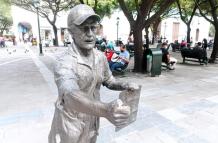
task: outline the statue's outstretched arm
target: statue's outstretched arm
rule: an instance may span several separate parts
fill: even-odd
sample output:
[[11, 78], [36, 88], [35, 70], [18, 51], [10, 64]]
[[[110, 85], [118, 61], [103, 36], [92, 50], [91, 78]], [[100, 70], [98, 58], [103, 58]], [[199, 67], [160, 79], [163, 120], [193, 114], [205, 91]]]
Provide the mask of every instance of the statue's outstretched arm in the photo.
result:
[[76, 76], [73, 74], [71, 69], [66, 66], [63, 67], [61, 64], [58, 69], [56, 67], [55, 74], [55, 80], [58, 88], [59, 96], [60, 97], [62, 101], [62, 105], [66, 112], [79, 112], [87, 114], [94, 116], [103, 117], [107, 118], [110, 122], [117, 126], [124, 124], [127, 120], [130, 112], [128, 108], [118, 109], [117, 110], [117, 105], [113, 102], [108, 103], [104, 103], [100, 101], [88, 98], [94, 95], [86, 95], [91, 93], [84, 93], [84, 92], [80, 90], [79, 85], [78, 87]]

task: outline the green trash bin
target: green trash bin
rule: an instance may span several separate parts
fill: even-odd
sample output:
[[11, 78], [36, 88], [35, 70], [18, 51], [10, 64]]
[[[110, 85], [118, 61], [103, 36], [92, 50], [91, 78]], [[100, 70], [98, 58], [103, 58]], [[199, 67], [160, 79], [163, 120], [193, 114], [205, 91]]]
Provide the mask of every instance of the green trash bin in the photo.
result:
[[151, 72], [152, 62], [152, 55], [148, 54], [146, 57], [146, 69], [147, 73], [150, 73]]
[[151, 72], [151, 76], [153, 77], [157, 75], [160, 75], [161, 73], [162, 56], [162, 52], [161, 49], [157, 48], [151, 48], [152, 56], [152, 61]]

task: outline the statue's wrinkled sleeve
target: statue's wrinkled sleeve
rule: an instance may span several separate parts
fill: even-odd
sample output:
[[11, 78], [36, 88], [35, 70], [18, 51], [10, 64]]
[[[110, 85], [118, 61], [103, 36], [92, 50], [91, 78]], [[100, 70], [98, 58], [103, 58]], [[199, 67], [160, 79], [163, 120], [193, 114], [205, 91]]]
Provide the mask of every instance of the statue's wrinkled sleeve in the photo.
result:
[[61, 104], [65, 107], [63, 108], [69, 112], [74, 113], [75, 111], [85, 113], [90, 115], [99, 116], [105, 116], [107, 109], [105, 105], [97, 100], [92, 100], [88, 97], [90, 93], [88, 92], [84, 92], [83, 89], [82, 91], [78, 85], [79, 79], [76, 75], [77, 70], [77, 66], [73, 64], [76, 64], [74, 63], [68, 63], [68, 62], [72, 62], [72, 59], [68, 58], [67, 63], [65, 62], [58, 62], [55, 67], [54, 72], [55, 70], [55, 80], [58, 88], [59, 96], [62, 102]]
[[113, 76], [109, 67], [108, 61], [107, 61], [106, 57], [103, 57], [103, 67], [102, 65], [103, 69], [104, 73], [103, 72], [104, 78], [103, 85], [109, 87], [107, 86], [111, 84], [111, 83], [115, 81], [115, 80]]
[[58, 61], [55, 66], [54, 69], [54, 76], [56, 84], [58, 88], [59, 95], [62, 95], [68, 93], [73, 93], [73, 91], [78, 90], [79, 90], [78, 84], [77, 83], [77, 79], [71, 63], [67, 63], [66, 61]]

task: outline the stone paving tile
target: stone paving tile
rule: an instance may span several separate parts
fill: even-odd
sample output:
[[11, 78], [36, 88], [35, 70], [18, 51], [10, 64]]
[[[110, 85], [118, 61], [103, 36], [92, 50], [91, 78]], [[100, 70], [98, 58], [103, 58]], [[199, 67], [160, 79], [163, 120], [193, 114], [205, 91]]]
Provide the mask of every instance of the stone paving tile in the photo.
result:
[[[144, 143], [145, 142], [141, 137], [140, 135], [139, 137], [139, 132], [135, 131], [133, 132], [132, 132], [126, 135], [113, 139], [110, 143]], [[151, 143], [153, 142], [148, 142]]]
[[171, 108], [175, 108], [179, 106], [183, 106], [181, 105], [188, 103], [186, 102], [190, 102], [194, 101], [193, 97], [191, 93], [186, 93], [188, 94], [177, 94], [173, 96], [168, 96], [156, 97], [156, 96], [139, 99], [143, 101], [142, 102], [146, 103], [147, 105], [148, 106], [153, 109], [153, 110], [158, 111]]
[[36, 122], [29, 122], [18, 124], [11, 125], [8, 127], [1, 130], [5, 133], [4, 134], [2, 138], [0, 138], [1, 143], [45, 143], [49, 142], [47, 140], [50, 127], [50, 122], [46, 121], [43, 121], [36, 124]]
[[183, 105], [177, 108], [179, 111], [185, 114], [193, 114], [194, 112], [202, 110], [206, 108], [210, 108], [216, 106], [218, 106], [218, 104], [217, 104], [213, 102], [207, 101], [209, 100], [201, 99], [203, 100], [196, 101], [186, 104]]
[[179, 139], [178, 143], [210, 143], [208, 141], [199, 137], [194, 135], [190, 135], [190, 136]]
[[[210, 136], [211, 132], [213, 135], [213, 133], [217, 134], [218, 126], [218, 117], [215, 115], [207, 111], [211, 109], [209, 107], [209, 109], [201, 111], [198, 111], [189, 116], [185, 118], [175, 122], [176, 125], [183, 128], [189, 132], [189, 134], [194, 134], [202, 138]], [[208, 130], [214, 129], [213, 132], [212, 132]], [[216, 110], [218, 109], [217, 107]]]
[[159, 111], [158, 112], [159, 114], [168, 119], [174, 122], [174, 121], [182, 119], [188, 116], [184, 114], [175, 109], [171, 108], [172, 109], [167, 109]]
[[[174, 71], [163, 71], [159, 77], [152, 78], [147, 75], [132, 73], [128, 73], [128, 75], [115, 77], [121, 80], [138, 82], [137, 83], [142, 85], [142, 93], [140, 101], [137, 119], [136, 121], [118, 132], [115, 132], [115, 127], [110, 122], [103, 118], [101, 118], [101, 123], [97, 143], [171, 143], [217, 143], [218, 139], [217, 133], [218, 127], [218, 96], [217, 85], [216, 83], [218, 78], [217, 73], [218, 69], [215, 65], [201, 66], [194, 64], [178, 64], [178, 68]], [[49, 106], [41, 105], [39, 110], [32, 110], [32, 112], [26, 112], [0, 117], [0, 143], [47, 143], [47, 138], [50, 127], [53, 114], [53, 97], [49, 97]], [[45, 79], [48, 78], [46, 81], [46, 89], [48, 89], [47, 84], [51, 84], [50, 82], [51, 77], [50, 72], [46, 72], [45, 67], [41, 64], [52, 58], [44, 58], [34, 59], [35, 57], [33, 59], [40, 70]], [[103, 87], [101, 90], [101, 98], [103, 102], [109, 102], [118, 98], [119, 92], [111, 91]], [[21, 51], [13, 54], [14, 56], [20, 58], [24, 56], [30, 59], [30, 53], [25, 54]], [[29, 103], [28, 107], [37, 105], [31, 97], [31, 96], [26, 93], [25, 99], [28, 98]], [[12, 58], [15, 58], [11, 55], [8, 55], [0, 58], [0, 63]], [[49, 50], [45, 51], [45, 56], [48, 55], [52, 57], [55, 51]], [[25, 78], [25, 74], [20, 77], [14, 76], [11, 74], [12, 78], [21, 79]], [[10, 79], [7, 84], [13, 85], [15, 81]], [[26, 62], [26, 68], [34, 62]], [[53, 62], [47, 62], [46, 66], [50, 67]], [[35, 75], [30, 70], [29, 74]], [[0, 50], [0, 52], [5, 53], [5, 51]], [[16, 68], [12, 66], [14, 72]], [[4, 85], [2, 85], [2, 90], [4, 90]], [[19, 90], [19, 85], [15, 87]], [[16, 109], [20, 110], [18, 106]], [[35, 53], [37, 52], [35, 47]]]
[[217, 136], [218, 127], [217, 125], [213, 125], [205, 129], [199, 130], [195, 132], [195, 135], [201, 137], [203, 139], [208, 141], [208, 143], [217, 143], [218, 141], [218, 134]]
[[122, 129], [118, 132], [115, 132], [115, 127], [105, 119], [101, 119], [101, 124], [99, 138], [98, 143], [103, 142], [105, 140], [110, 140], [114, 138], [119, 138], [120, 136], [128, 134], [135, 131], [140, 131], [149, 128], [153, 127], [155, 123], [152, 123], [155, 122], [156, 121], [151, 122], [146, 119], [151, 117], [148, 116], [152, 116], [156, 115], [154, 111], [153, 111], [145, 105], [142, 102], [140, 105], [139, 103], [139, 108], [137, 118], [137, 120], [128, 126]]
[[216, 107], [212, 107], [210, 108], [204, 109], [205, 113], [206, 111], [207, 113], [212, 115], [215, 116], [218, 121], [218, 108]]
[[99, 129], [99, 135], [97, 141], [97, 143], [104, 143], [106, 141], [108, 143], [113, 139], [115, 138], [115, 127], [112, 125], [110, 125]]
[[[208, 100], [208, 101], [218, 103], [218, 96], [211, 96], [213, 97], [209, 97], [205, 99]], [[217, 90], [217, 95], [218, 95], [218, 91]]]
[[142, 137], [144, 142], [153, 143], [177, 143], [176, 139], [169, 135], [163, 132], [159, 129], [155, 127], [151, 128], [144, 130], [140, 132], [140, 136]]
[[[145, 106], [146, 105], [141, 105], [138, 113], [138, 117], [136, 121], [137, 122], [135, 122], [116, 133], [114, 131], [114, 127], [113, 125], [109, 125], [102, 128], [100, 128], [99, 143], [102, 142], [104, 141], [102, 140], [109, 140], [112, 138], [119, 138], [123, 135], [125, 135], [135, 131], [138, 131], [143, 132], [143, 131], [154, 127], [158, 129], [159, 131], [168, 136], [180, 137], [185, 136], [187, 135], [185, 130], [184, 129], [177, 126], [174, 123], [160, 115], [157, 112], [153, 111]], [[145, 109], [144, 111], [142, 110]]]
[[158, 128], [163, 132], [171, 136], [176, 138], [180, 138], [184, 136], [187, 136], [188, 134], [187, 130], [186, 130], [183, 128], [178, 126], [172, 122], [171, 121], [167, 121], [169, 122], [164, 122], [166, 123], [162, 124], [155, 126]]
[[[28, 115], [26, 119], [25, 117], [19, 119], [15, 122], [9, 124], [3, 125], [0, 126], [0, 142], [3, 143], [47, 143], [48, 134], [49, 132], [52, 119], [51, 111], [44, 111], [38, 116], [33, 115], [35, 116]], [[28, 116], [32, 116], [30, 117], [28, 119]]]

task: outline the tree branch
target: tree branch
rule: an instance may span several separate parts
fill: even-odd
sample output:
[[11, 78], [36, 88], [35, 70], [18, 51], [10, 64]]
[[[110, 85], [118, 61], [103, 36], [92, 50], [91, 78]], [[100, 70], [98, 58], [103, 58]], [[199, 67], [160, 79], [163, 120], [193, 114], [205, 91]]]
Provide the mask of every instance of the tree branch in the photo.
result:
[[96, 11], [98, 2], [98, 0], [95, 0], [94, 7], [93, 6], [94, 11]]
[[217, 2], [213, 0], [209, 0], [209, 1], [211, 8], [212, 11], [211, 12], [214, 22], [214, 24], [218, 24], [217, 13], [217, 9], [216, 8]]
[[84, 4], [84, 1], [83, 0], [79, 0], [81, 4]]
[[146, 15], [147, 17], [148, 13], [150, 10], [155, 0], [143, 0], [140, 8], [142, 15], [143, 20], [145, 17]]
[[190, 24], [195, 14], [197, 9], [197, 5], [195, 4], [194, 8], [191, 14], [191, 16], [188, 22], [188, 24]]
[[202, 11], [200, 6], [198, 2], [200, 2], [198, 0], [194, 0], [196, 5], [197, 5], [198, 8], [201, 15], [202, 16], [209, 22], [213, 24], [214, 25], [215, 24], [214, 21], [210, 20]]
[[165, 0], [161, 5], [159, 11], [158, 11], [143, 23], [143, 24], [145, 28], [148, 24], [149, 25], [159, 17], [160, 17], [160, 16], [166, 9], [167, 8], [173, 3], [176, 1], [174, 0]]
[[124, 13], [124, 14], [127, 18], [130, 23], [131, 28], [133, 26], [135, 22], [131, 13], [129, 12], [127, 7], [124, 1], [125, 0], [118, 0], [118, 2], [121, 8]]
[[182, 11], [181, 4], [180, 6], [180, 2], [181, 1], [177, 0], [176, 1], [178, 7], [181, 20], [186, 24], [187, 24], [187, 22], [185, 18], [185, 16], [183, 16]]
[[139, 6], [138, 0], [135, 0], [136, 12], [137, 10], [138, 15], [141, 15], [141, 12]]

